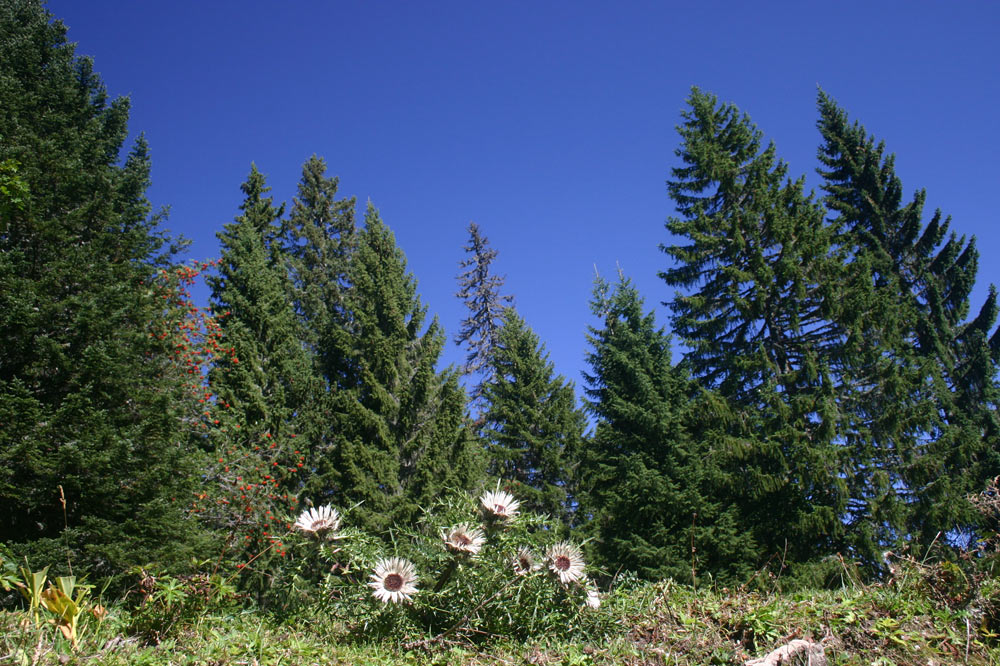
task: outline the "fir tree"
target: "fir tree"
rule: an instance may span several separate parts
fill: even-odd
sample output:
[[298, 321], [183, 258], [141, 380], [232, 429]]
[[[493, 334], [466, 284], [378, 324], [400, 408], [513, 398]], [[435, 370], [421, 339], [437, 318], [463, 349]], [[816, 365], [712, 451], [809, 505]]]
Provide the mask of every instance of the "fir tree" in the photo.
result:
[[603, 328], [590, 328], [588, 361], [592, 372], [586, 375], [588, 408], [598, 421], [582, 461], [586, 501], [580, 509], [590, 514], [596, 527], [595, 549], [605, 567], [630, 570], [650, 579], [671, 578], [691, 581], [699, 573], [709, 573], [717, 579], [744, 579], [757, 553], [749, 531], [740, 523], [737, 508], [722, 501], [728, 494], [721, 484], [719, 452], [710, 439], [691, 437], [691, 429], [705, 408], [698, 389], [682, 367], [671, 365], [670, 339], [662, 328], [656, 328], [653, 313], [642, 313], [643, 302], [633, 284], [622, 276], [614, 288], [598, 277], [591, 309], [602, 320]]
[[89, 570], [99, 575], [118, 573], [137, 562], [158, 561], [163, 567], [176, 567], [191, 554], [199, 531], [181, 507], [194, 488], [196, 454], [188, 445], [187, 419], [193, 416], [186, 375], [174, 353], [178, 312], [170, 288], [156, 277], [174, 264], [176, 247], [164, 235], [146, 197], [150, 165], [147, 145], [141, 136], [122, 164], [118, 163], [127, 133], [128, 100], [109, 98], [89, 59], [75, 55], [64, 26], [33, 0], [4, 0], [0, 7], [0, 165], [5, 165], [3, 218], [0, 227], [0, 487], [0, 533], [19, 555], [28, 555], [32, 568], [71, 561], [76, 572]]
[[497, 251], [489, 246], [489, 240], [481, 234], [477, 224], [470, 222], [468, 229], [470, 239], [464, 249], [470, 256], [459, 264], [465, 271], [458, 278], [460, 289], [456, 295], [462, 299], [470, 315], [462, 321], [461, 328], [454, 341], [458, 345], [467, 344], [468, 350], [463, 371], [465, 375], [477, 374], [479, 379], [471, 392], [471, 399], [474, 404], [479, 403], [484, 393], [484, 386], [492, 380], [493, 367], [492, 360], [498, 344], [498, 336], [504, 309], [513, 304], [513, 297], [501, 295], [500, 291], [504, 283], [504, 278], [491, 273], [491, 266], [497, 255]]
[[776, 158], [774, 146], [761, 147], [761, 132], [731, 104], [718, 104], [715, 97], [694, 89], [679, 130], [683, 142], [677, 153], [684, 165], [673, 169], [668, 188], [681, 217], [669, 219], [666, 228], [687, 245], [660, 246], [674, 261], [674, 266], [660, 274], [669, 285], [682, 288], [670, 303], [673, 329], [689, 349], [684, 359], [703, 386], [719, 393], [729, 408], [715, 435], [728, 453], [730, 478], [745, 520], [768, 555], [783, 551], [791, 561], [807, 561], [840, 549], [845, 493], [840, 473], [842, 451], [835, 443], [836, 407], [825, 350], [838, 332], [825, 316], [829, 307], [830, 241], [821, 209], [803, 190], [803, 180], [788, 181], [786, 165]]
[[337, 443], [330, 466], [331, 476], [323, 482], [345, 505], [360, 502], [352, 517], [369, 529], [385, 529], [396, 523], [411, 521], [445, 488], [469, 489], [482, 478], [480, 458], [464, 416], [465, 398], [454, 370], [434, 371], [445, 340], [436, 318], [424, 329], [426, 310], [416, 292], [416, 280], [407, 272], [405, 257], [373, 206], [369, 205], [356, 252], [351, 259], [346, 306], [353, 327], [347, 378], [334, 396]]
[[884, 541], [912, 536], [928, 544], [940, 532], [968, 524], [972, 517], [961, 498], [978, 489], [999, 470], [998, 464], [997, 361], [1000, 333], [989, 334], [997, 316], [994, 290], [975, 319], [966, 323], [979, 257], [974, 238], [967, 241], [949, 232], [950, 220], [937, 210], [925, 226], [922, 219], [926, 191], [920, 190], [907, 202], [890, 154], [826, 95], [819, 93], [820, 129], [824, 142], [819, 151], [827, 205], [834, 215], [830, 222], [846, 268], [852, 278], [839, 302], [845, 306], [836, 315], [848, 333], [839, 351], [843, 366], [840, 373], [846, 387], [842, 410], [849, 418], [845, 431], [854, 454], [851, 516], [887, 505], [892, 506], [892, 533], [881, 536]]
[[567, 523], [571, 522], [577, 460], [583, 443], [585, 423], [584, 413], [576, 407], [573, 385], [556, 372], [538, 338], [511, 307], [505, 310], [493, 358], [493, 381], [484, 387], [483, 435], [487, 442], [490, 475], [517, 483], [515, 492], [526, 508], [548, 514]]

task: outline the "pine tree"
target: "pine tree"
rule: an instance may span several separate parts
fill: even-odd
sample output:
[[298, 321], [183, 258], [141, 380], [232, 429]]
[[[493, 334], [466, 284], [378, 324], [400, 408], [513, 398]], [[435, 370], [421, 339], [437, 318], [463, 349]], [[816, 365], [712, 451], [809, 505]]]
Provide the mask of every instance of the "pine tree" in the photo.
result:
[[405, 257], [373, 206], [369, 205], [349, 271], [350, 288], [346, 294], [346, 308], [353, 326], [347, 379], [334, 397], [337, 440], [330, 467], [331, 476], [323, 482], [343, 505], [361, 503], [351, 517], [366, 528], [379, 530], [410, 521], [446, 488], [469, 489], [481, 479], [481, 462], [465, 416], [465, 397], [454, 370], [434, 371], [445, 340], [436, 318], [421, 332], [427, 312], [416, 292], [416, 280], [407, 272]]
[[824, 142], [819, 151], [827, 206], [834, 215], [831, 221], [845, 266], [852, 278], [837, 317], [849, 333], [840, 349], [843, 382], [848, 386], [842, 410], [851, 418], [845, 430], [855, 453], [852, 514], [873, 505], [893, 505], [893, 534], [882, 535], [883, 540], [914, 537], [928, 545], [938, 533], [968, 524], [972, 517], [961, 497], [977, 490], [998, 471], [997, 361], [1000, 333], [989, 334], [997, 316], [994, 290], [973, 321], [964, 322], [970, 310], [969, 297], [975, 282], [979, 255], [974, 238], [967, 240], [949, 232], [951, 220], [937, 210], [925, 226], [922, 220], [926, 192], [920, 189], [907, 203], [890, 154], [823, 92], [819, 93], [820, 129]]
[[160, 215], [153, 215], [146, 196], [150, 165], [147, 145], [141, 136], [122, 164], [118, 163], [127, 133], [128, 100], [109, 98], [89, 59], [76, 56], [63, 25], [34, 0], [3, 0], [0, 7], [0, 164], [6, 165], [6, 199], [0, 231], [0, 479], [0, 535], [19, 554], [29, 556], [32, 568], [71, 561], [75, 572], [90, 571], [98, 575], [118, 573], [137, 562], [156, 561], [163, 567], [177, 567], [194, 552], [199, 532], [182, 508], [194, 487], [196, 452], [190, 448], [186, 420], [193, 415], [186, 375], [173, 350], [178, 313], [170, 287], [156, 276], [173, 267], [177, 246], [159, 230]]
[[462, 299], [470, 314], [462, 321], [461, 328], [454, 341], [458, 345], [467, 344], [469, 349], [463, 371], [465, 375], [477, 374], [479, 379], [471, 391], [471, 400], [475, 405], [481, 401], [485, 385], [492, 381], [493, 366], [492, 359], [498, 344], [498, 336], [504, 309], [513, 304], [513, 297], [500, 295], [504, 282], [504, 278], [491, 273], [491, 266], [497, 255], [497, 251], [489, 246], [489, 240], [481, 234], [477, 224], [469, 222], [469, 243], [462, 248], [471, 255], [459, 264], [465, 271], [458, 278], [460, 289], [456, 296]]
[[693, 90], [679, 130], [683, 142], [677, 153], [684, 165], [673, 169], [668, 189], [681, 216], [668, 220], [667, 229], [688, 245], [660, 246], [676, 263], [660, 275], [669, 285], [684, 289], [670, 303], [673, 329], [689, 349], [684, 358], [698, 381], [724, 398], [729, 410], [715, 434], [728, 453], [730, 478], [747, 524], [768, 555], [782, 551], [790, 561], [808, 561], [839, 549], [845, 497], [840, 473], [842, 450], [835, 444], [836, 406], [825, 349], [838, 333], [824, 313], [829, 306], [829, 237], [820, 207], [803, 192], [803, 180], [788, 181], [786, 165], [776, 158], [774, 145], [761, 148], [762, 133], [731, 104], [718, 104], [714, 96]]
[[692, 428], [705, 409], [699, 391], [682, 367], [672, 365], [669, 335], [655, 325], [653, 313], [642, 313], [643, 302], [632, 282], [622, 277], [614, 287], [598, 277], [591, 309], [602, 320], [603, 328], [590, 328], [587, 383], [588, 408], [597, 420], [596, 430], [582, 458], [585, 498], [580, 510], [590, 514], [596, 527], [595, 549], [605, 568], [632, 570], [649, 579], [671, 578], [690, 581], [697, 573], [709, 573], [718, 580], [745, 579], [757, 552], [750, 533], [740, 523], [736, 507], [723, 501], [728, 493], [721, 486], [719, 451], [711, 446], [711, 440], [691, 437]]
[[485, 385], [482, 435], [487, 441], [490, 475], [515, 482], [515, 492], [526, 508], [547, 514], [567, 523], [571, 522], [576, 468], [584, 437], [585, 415], [576, 405], [573, 385], [556, 372], [538, 338], [511, 307], [504, 314], [493, 359], [493, 381]]

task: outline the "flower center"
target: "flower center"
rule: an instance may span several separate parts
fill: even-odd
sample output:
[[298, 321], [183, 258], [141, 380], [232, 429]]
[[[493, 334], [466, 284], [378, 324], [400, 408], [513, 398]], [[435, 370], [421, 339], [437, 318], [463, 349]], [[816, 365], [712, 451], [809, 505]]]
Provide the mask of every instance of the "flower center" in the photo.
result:
[[458, 533], [453, 537], [456, 543], [461, 546], [466, 546], [471, 545], [472, 541], [466, 534], [462, 533]]
[[555, 558], [554, 565], [558, 570], [562, 571], [566, 571], [570, 568], [571, 562], [569, 557], [561, 555]]
[[393, 573], [386, 576], [383, 583], [386, 590], [393, 592], [399, 591], [403, 585], [403, 579], [401, 575]]
[[502, 515], [506, 513], [506, 508], [504, 505], [500, 504], [495, 504], [494, 507], [494, 513], [499, 514], [497, 515]]

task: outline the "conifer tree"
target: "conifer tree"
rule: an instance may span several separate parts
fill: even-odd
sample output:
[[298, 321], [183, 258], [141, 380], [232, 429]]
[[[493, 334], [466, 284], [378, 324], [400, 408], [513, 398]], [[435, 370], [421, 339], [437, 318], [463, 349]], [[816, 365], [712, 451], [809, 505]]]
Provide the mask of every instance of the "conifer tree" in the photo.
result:
[[[895, 172], [893, 156], [857, 123], [850, 123], [846, 113], [825, 93], [819, 93], [820, 129], [824, 142], [819, 151], [827, 206], [835, 216], [830, 220], [846, 269], [852, 277], [836, 316], [848, 333], [840, 349], [842, 382], [846, 385], [843, 411], [849, 419], [844, 428], [853, 454], [852, 514], [873, 505], [893, 505], [895, 533], [882, 539], [911, 536], [928, 544], [938, 532], [969, 524], [972, 517], [961, 498], [976, 490], [998, 472], [997, 361], [1000, 333], [989, 334], [997, 316], [994, 290], [973, 320], [966, 323], [979, 257], [974, 238], [968, 240], [949, 233], [950, 221], [937, 210], [925, 226], [922, 219], [926, 191], [918, 191], [905, 203], [902, 184]], [[905, 516], [906, 529], [897, 529]]]
[[670, 303], [673, 329], [689, 349], [684, 359], [703, 386], [718, 393], [729, 408], [715, 435], [729, 455], [728, 472], [743, 518], [768, 555], [782, 551], [790, 561], [807, 561], [840, 549], [845, 488], [840, 476], [842, 450], [835, 443], [836, 407], [825, 350], [838, 331], [827, 319], [830, 235], [824, 226], [822, 210], [803, 190], [803, 180], [788, 181], [786, 165], [776, 158], [774, 145], [761, 148], [762, 133], [731, 104], [718, 104], [715, 98], [694, 88], [679, 131], [683, 142], [677, 153], [684, 165], [673, 169], [668, 189], [681, 216], [669, 219], [667, 229], [685, 245], [660, 246], [675, 262], [661, 275], [668, 285], [684, 289]]
[[314, 155], [303, 166], [297, 196], [282, 231], [282, 242], [288, 257], [292, 291], [291, 296], [299, 321], [299, 336], [311, 353], [314, 395], [303, 406], [300, 433], [312, 443], [306, 467], [311, 473], [305, 480], [307, 496], [321, 500], [330, 494], [323, 481], [333, 473], [330, 467], [337, 434], [333, 425], [333, 395], [344, 386], [351, 347], [351, 324], [345, 303], [349, 264], [356, 245], [355, 211], [356, 199], [337, 199], [339, 178], [326, 176], [326, 161]]
[[220, 401], [230, 405], [230, 417], [252, 435], [268, 433], [275, 438], [296, 432], [298, 414], [314, 394], [310, 360], [300, 338], [295, 314], [290, 303], [286, 256], [277, 238], [283, 207], [275, 207], [263, 176], [253, 164], [247, 180], [241, 187], [246, 197], [240, 208], [242, 213], [218, 234], [222, 249], [218, 275], [209, 277], [212, 309], [221, 329], [220, 345], [231, 352], [219, 358], [209, 374], [210, 385]]
[[597, 418], [596, 430], [582, 457], [584, 497], [581, 510], [590, 514], [596, 529], [594, 548], [606, 567], [628, 569], [650, 579], [671, 578], [690, 581], [699, 573], [710, 573], [717, 579], [745, 579], [757, 553], [750, 531], [740, 524], [737, 508], [726, 501], [729, 492], [721, 485], [719, 451], [709, 438], [691, 437], [705, 407], [699, 390], [681, 366], [672, 366], [669, 335], [655, 325], [653, 313], [642, 313], [643, 302], [632, 282], [622, 276], [614, 288], [601, 278], [596, 279], [592, 309], [604, 327], [590, 328], [587, 383], [588, 409]]
[[356, 244], [355, 212], [356, 198], [337, 199], [339, 178], [326, 176], [325, 160], [314, 155], [303, 166], [298, 191], [283, 231], [284, 241], [290, 264], [293, 288], [293, 300], [303, 324], [303, 338], [315, 352], [318, 370], [331, 388], [340, 384], [344, 371], [343, 330], [347, 325], [344, 301], [348, 282], [348, 266]]
[[373, 206], [369, 204], [357, 248], [350, 264], [346, 307], [353, 328], [346, 380], [333, 397], [337, 438], [328, 475], [321, 483], [335, 494], [343, 505], [361, 503], [352, 515], [359, 524], [371, 529], [385, 529], [399, 522], [411, 521], [445, 488], [469, 489], [481, 479], [481, 461], [465, 417], [465, 397], [454, 370], [434, 371], [445, 340], [436, 318], [424, 329], [426, 309], [417, 295], [415, 278], [407, 272], [405, 257]]
[[513, 297], [499, 293], [504, 283], [504, 278], [491, 273], [491, 266], [497, 255], [497, 251], [490, 247], [488, 238], [482, 235], [477, 224], [471, 221], [468, 228], [469, 240], [463, 249], [470, 255], [459, 264], [465, 270], [458, 278], [460, 289], [456, 295], [463, 301], [470, 315], [462, 321], [461, 328], [454, 341], [458, 345], [467, 344], [468, 350], [463, 371], [465, 375], [478, 374], [478, 381], [471, 391], [471, 401], [475, 404], [481, 401], [485, 387], [492, 379], [493, 368], [492, 359], [498, 344], [498, 336], [504, 309], [513, 304]]
[[489, 474], [517, 484], [515, 492], [527, 508], [548, 514], [567, 523], [571, 522], [577, 463], [584, 439], [585, 415], [576, 405], [573, 385], [556, 373], [538, 337], [511, 307], [504, 311], [493, 359], [493, 381], [485, 385], [482, 435], [487, 441]]
[[177, 246], [163, 233], [146, 197], [150, 165], [147, 145], [141, 136], [122, 164], [118, 163], [127, 133], [128, 100], [110, 100], [89, 58], [76, 56], [64, 28], [35, 0], [2, 0], [0, 9], [0, 163], [6, 171], [0, 240], [0, 482], [0, 535], [36, 569], [49, 564], [61, 569], [69, 559], [76, 573], [115, 574], [138, 562], [157, 561], [163, 567], [177, 567], [193, 553], [199, 531], [182, 509], [194, 487], [196, 454], [189, 446], [185, 422], [193, 410], [185, 372], [174, 356], [176, 311], [168, 284], [161, 284], [156, 275], [174, 265]]

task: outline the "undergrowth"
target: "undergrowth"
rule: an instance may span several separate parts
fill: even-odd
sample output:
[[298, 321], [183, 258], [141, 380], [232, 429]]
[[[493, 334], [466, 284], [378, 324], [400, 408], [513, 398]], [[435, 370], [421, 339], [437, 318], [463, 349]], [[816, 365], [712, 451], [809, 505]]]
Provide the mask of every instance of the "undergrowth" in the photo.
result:
[[0, 612], [0, 664], [216, 665], [227, 664], [533, 664], [537, 665], [618, 664], [742, 664], [796, 638], [822, 643], [828, 664], [864, 665], [999, 664], [1000, 586], [992, 577], [981, 581], [974, 592], [961, 599], [946, 595], [949, 566], [899, 560], [894, 578], [882, 584], [846, 586], [836, 590], [784, 592], [704, 587], [697, 589], [670, 581], [647, 583], [628, 578], [616, 581], [598, 610], [568, 618], [559, 636], [456, 635], [436, 639], [430, 631], [419, 634], [404, 623], [399, 634], [384, 626], [365, 633], [317, 607], [301, 607], [290, 613], [249, 607], [231, 590], [203, 578], [146, 580], [143, 602], [127, 598], [105, 605], [96, 597], [89, 608], [103, 608], [101, 613], [83, 613], [76, 650], [53, 622], [34, 622], [28, 607]]

